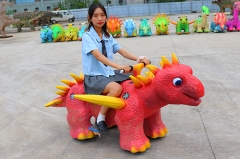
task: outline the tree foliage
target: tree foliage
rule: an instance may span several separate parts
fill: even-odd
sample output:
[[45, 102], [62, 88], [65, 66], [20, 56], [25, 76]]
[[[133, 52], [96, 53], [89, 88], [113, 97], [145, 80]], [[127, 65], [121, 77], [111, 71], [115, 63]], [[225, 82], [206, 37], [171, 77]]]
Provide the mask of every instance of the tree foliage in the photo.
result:
[[89, 5], [89, 0], [66, 0], [62, 1], [52, 6], [55, 8], [59, 8], [61, 10], [65, 10], [65, 9], [69, 10], [70, 9], [74, 9], [87, 8]]

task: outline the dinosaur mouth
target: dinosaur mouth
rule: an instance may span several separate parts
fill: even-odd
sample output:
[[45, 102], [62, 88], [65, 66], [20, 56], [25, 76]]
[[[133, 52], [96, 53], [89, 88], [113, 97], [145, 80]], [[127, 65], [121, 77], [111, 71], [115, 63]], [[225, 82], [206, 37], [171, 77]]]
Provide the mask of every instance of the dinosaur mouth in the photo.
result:
[[201, 99], [199, 98], [194, 97], [184, 93], [184, 95], [185, 95], [189, 98], [192, 103], [193, 106], [197, 106], [201, 103]]

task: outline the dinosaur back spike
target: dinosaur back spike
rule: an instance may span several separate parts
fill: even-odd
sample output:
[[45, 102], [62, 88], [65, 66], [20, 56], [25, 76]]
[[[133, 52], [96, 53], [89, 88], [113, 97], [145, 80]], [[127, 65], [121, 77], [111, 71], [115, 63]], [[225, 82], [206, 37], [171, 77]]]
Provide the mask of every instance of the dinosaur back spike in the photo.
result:
[[74, 98], [80, 100], [95, 104], [100, 105], [102, 105], [110, 108], [117, 109], [122, 109], [126, 106], [126, 102], [123, 99], [114, 97], [99, 95], [74, 95]]
[[145, 71], [145, 75], [150, 79], [153, 79], [154, 78], [154, 74], [150, 71], [146, 72]]
[[78, 83], [82, 83], [84, 78], [83, 79], [83, 75], [81, 73], [80, 76], [77, 75], [73, 73], [70, 73], [70, 74]]
[[62, 79], [61, 82], [62, 82], [70, 87], [71, 87], [77, 83], [75, 82], [74, 82], [64, 79]]
[[61, 90], [65, 92], [68, 92], [70, 88], [66, 86], [56, 86], [56, 88]]
[[155, 75], [156, 75], [156, 74], [159, 69], [159, 68], [156, 67], [156, 66], [149, 64], [145, 66]]
[[172, 53], [172, 64], [177, 65], [179, 64], [178, 58], [177, 58], [176, 54]]
[[[56, 106], [59, 104], [60, 104], [63, 102], [63, 99], [60, 97], [56, 99], [47, 103], [46, 105], [45, 103], [45, 107]], [[59, 106], [60, 106], [61, 105], [59, 105]]]
[[143, 82], [145, 86], [146, 86], [150, 85], [152, 80], [149, 78], [144, 76], [138, 75], [137, 77], [140, 81], [141, 79], [142, 84]]
[[66, 92], [58, 91], [55, 93], [61, 96], [65, 96]]
[[171, 67], [171, 64], [165, 56], [162, 56], [163, 66], [163, 68], [170, 67]]
[[141, 88], [143, 85], [140, 80], [139, 80], [135, 77], [131, 75], [129, 76], [130, 78], [133, 82], [136, 88]]

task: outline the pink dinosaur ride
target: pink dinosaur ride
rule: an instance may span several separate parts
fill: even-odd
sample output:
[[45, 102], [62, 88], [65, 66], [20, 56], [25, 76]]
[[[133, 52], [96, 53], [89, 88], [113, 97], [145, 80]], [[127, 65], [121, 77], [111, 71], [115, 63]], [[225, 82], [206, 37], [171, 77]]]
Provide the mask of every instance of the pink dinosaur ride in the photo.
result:
[[120, 132], [120, 147], [125, 150], [131, 151], [132, 153], [143, 152], [150, 147], [150, 142], [147, 136], [153, 138], [164, 137], [168, 132], [168, 131], [161, 118], [161, 108], [169, 104], [183, 104], [193, 106], [198, 106], [201, 102], [200, 98], [204, 96], [204, 87], [200, 81], [193, 75], [193, 71], [189, 66], [179, 63], [175, 54], [172, 55], [172, 63], [169, 62], [167, 58], [163, 56], [161, 62], [162, 69], [150, 64], [145, 66], [150, 70], [147, 74], [147, 76], [140, 75], [141, 71], [144, 66], [142, 63], [135, 65], [133, 71], [133, 75], [130, 75], [131, 80], [125, 81], [121, 84], [123, 88], [122, 94], [118, 98], [101, 95], [86, 95], [83, 86], [83, 74], [78, 75], [74, 74], [70, 74], [74, 79], [74, 81], [62, 80], [67, 86], [59, 86], [55, 87], [63, 91], [57, 92], [56, 93], [61, 95], [44, 106], [66, 107], [68, 112], [67, 119], [69, 125], [71, 137], [81, 140], [92, 138], [96, 135], [88, 128], [92, 126], [89, 119], [93, 116], [96, 118], [100, 109], [100, 104], [111, 108], [106, 117], [106, 122], [109, 127], [117, 125]]
[[227, 30], [228, 31], [234, 31], [234, 28], [237, 32], [238, 31], [240, 30], [240, 23], [238, 15], [239, 9], [238, 8], [234, 8], [233, 17], [234, 18], [228, 19], [228, 20], [226, 24]]

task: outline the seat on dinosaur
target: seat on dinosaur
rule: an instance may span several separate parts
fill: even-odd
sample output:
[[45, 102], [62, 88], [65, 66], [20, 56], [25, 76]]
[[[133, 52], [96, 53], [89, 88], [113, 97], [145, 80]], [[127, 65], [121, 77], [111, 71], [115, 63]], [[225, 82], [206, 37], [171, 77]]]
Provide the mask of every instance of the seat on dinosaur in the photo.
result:
[[145, 67], [143, 63], [135, 65], [133, 71], [133, 75], [130, 75], [131, 80], [124, 81], [122, 84], [123, 90], [121, 94], [118, 98], [101, 95], [89, 95], [85, 94], [83, 84], [83, 74], [78, 75], [71, 73], [70, 75], [75, 79], [72, 81], [64, 79], [61, 81], [68, 86], [57, 86], [61, 91], [55, 93], [61, 95], [44, 106], [66, 107], [68, 112], [67, 119], [69, 125], [71, 138], [82, 140], [93, 138], [95, 134], [88, 128], [91, 126], [90, 119], [92, 116], [97, 117], [99, 111], [102, 105], [112, 108], [108, 112], [106, 116], [106, 122], [109, 127], [117, 125], [120, 132], [120, 147], [125, 150], [131, 151], [132, 153], [143, 152], [151, 146], [148, 137], [153, 138], [163, 137], [168, 133], [168, 129], [164, 124], [161, 118], [161, 108], [169, 104], [182, 104], [192, 106], [198, 106], [201, 102], [200, 98], [204, 96], [204, 88], [200, 80], [193, 76], [193, 71], [189, 66], [179, 63], [175, 54], [172, 55], [172, 63], [169, 62], [167, 58], [163, 56], [160, 62], [162, 69], [150, 64], [146, 65], [146, 66], [150, 71], [146, 73], [146, 76], [141, 75], [141, 70]]

